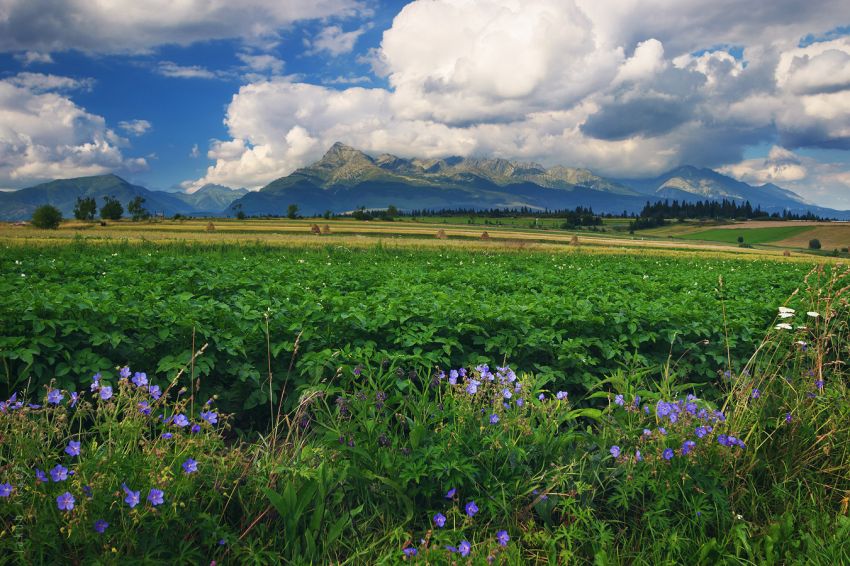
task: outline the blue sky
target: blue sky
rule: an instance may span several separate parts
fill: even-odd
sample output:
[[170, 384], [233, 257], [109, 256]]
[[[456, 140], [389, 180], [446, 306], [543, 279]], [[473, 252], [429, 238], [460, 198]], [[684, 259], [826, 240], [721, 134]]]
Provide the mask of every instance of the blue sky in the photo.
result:
[[611, 177], [651, 176], [683, 164], [711, 167], [753, 184], [772, 182], [796, 191], [816, 204], [850, 209], [850, 17], [842, 0], [823, 0], [816, 9], [800, 0], [713, 0], [419, 0], [411, 3], [370, 0], [246, 0], [233, 6], [201, 0], [183, 2], [111, 0], [98, 3], [7, 0], [8, 17], [0, 23], [0, 188], [20, 188], [53, 178], [112, 172], [154, 189], [193, 190], [208, 182], [255, 189], [316, 159], [337, 139], [369, 152], [428, 157], [455, 155], [491, 156], [584, 167]]

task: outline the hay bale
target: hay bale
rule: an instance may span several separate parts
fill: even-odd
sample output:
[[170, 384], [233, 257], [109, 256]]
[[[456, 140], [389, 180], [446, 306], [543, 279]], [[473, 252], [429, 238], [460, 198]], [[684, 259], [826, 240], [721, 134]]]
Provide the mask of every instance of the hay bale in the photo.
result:
[[788, 250], [784, 250], [783, 255], [785, 257], [790, 257], [791, 255], [790, 251]]
[[436, 234], [436, 238], [439, 239], [446, 239], [447, 237], [446, 233], [444, 229], [440, 229]]
[[577, 235], [573, 235], [573, 236], [570, 241], [570, 245], [579, 245], [579, 240]]
[[213, 222], [209, 222], [206, 227], [206, 231], [209, 232], [213, 232], [217, 229], [216, 228]]
[[490, 238], [489, 232], [485, 231], [481, 234], [480, 238], [483, 240], [489, 240]]
[[330, 225], [326, 224], [322, 227], [322, 234], [327, 235], [331, 233]]
[[321, 230], [317, 224], [313, 223], [310, 229], [312, 234], [316, 235], [320, 235], [321, 234]]

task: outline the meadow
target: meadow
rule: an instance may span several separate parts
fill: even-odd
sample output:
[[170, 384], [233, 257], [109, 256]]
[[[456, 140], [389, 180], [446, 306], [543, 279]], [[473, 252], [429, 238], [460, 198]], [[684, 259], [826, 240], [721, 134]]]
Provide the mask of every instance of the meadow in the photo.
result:
[[434, 224], [398, 240], [350, 235], [294, 235], [272, 222], [240, 227], [272, 236], [228, 234], [225, 221], [195, 238], [125, 223], [99, 235], [0, 228], [0, 358], [0, 438], [0, 555], [10, 562], [43, 563], [392, 564], [661, 563], [840, 563], [850, 561], [850, 433], [846, 368], [849, 274], [840, 264], [733, 248], [657, 249], [598, 244], [506, 246], [518, 228], [502, 241], [434, 239]]

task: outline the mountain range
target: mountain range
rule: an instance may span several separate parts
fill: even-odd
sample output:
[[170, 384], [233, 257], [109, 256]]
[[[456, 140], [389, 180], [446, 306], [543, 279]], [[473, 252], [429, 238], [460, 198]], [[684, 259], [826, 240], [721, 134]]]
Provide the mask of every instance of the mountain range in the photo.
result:
[[92, 196], [101, 204], [104, 196], [114, 196], [125, 205], [136, 196], [142, 196], [149, 211], [172, 215], [235, 216], [240, 210], [249, 216], [286, 215], [289, 205], [296, 204], [301, 215], [312, 216], [326, 212], [341, 213], [359, 208], [380, 209], [393, 205], [402, 210], [456, 208], [480, 209], [525, 207], [536, 210], [588, 207], [599, 213], [639, 212], [648, 201], [675, 200], [690, 202], [727, 199], [741, 203], [748, 201], [768, 212], [813, 213], [827, 218], [850, 219], [850, 211], [838, 211], [811, 204], [792, 191], [770, 184], [753, 186], [709, 169], [684, 166], [650, 179], [612, 179], [601, 177], [586, 169], [557, 166], [548, 168], [536, 163], [494, 159], [451, 157], [440, 159], [409, 159], [387, 154], [373, 156], [338, 142], [333, 145], [319, 161], [273, 181], [257, 192], [208, 184], [192, 194], [148, 190], [112, 175], [59, 180], [12, 192], [0, 193], [0, 220], [28, 219], [38, 205], [50, 202], [70, 218], [78, 196]]

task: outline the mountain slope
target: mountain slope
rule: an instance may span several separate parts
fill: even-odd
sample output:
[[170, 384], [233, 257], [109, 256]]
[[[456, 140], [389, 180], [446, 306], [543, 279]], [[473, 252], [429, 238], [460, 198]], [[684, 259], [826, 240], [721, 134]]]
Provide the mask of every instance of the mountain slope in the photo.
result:
[[363, 206], [367, 208], [383, 208], [391, 204], [403, 209], [466, 208], [517, 208], [525, 206], [534, 209], [573, 208], [579, 206], [597, 206], [602, 211], [639, 211], [645, 203], [646, 197], [623, 185], [597, 176], [585, 169], [558, 167], [547, 169], [535, 163], [524, 163], [498, 159], [484, 159], [453, 157], [442, 159], [407, 159], [387, 154], [374, 158], [337, 141], [319, 161], [272, 182], [258, 192], [248, 194], [232, 204], [227, 213], [233, 213], [238, 206], [249, 215], [284, 214], [289, 204], [296, 204], [302, 214], [319, 214], [325, 211], [344, 212]]
[[232, 189], [222, 185], [208, 184], [192, 193], [173, 193], [174, 196], [192, 207], [196, 212], [213, 213], [218, 213], [224, 210], [235, 200], [243, 196], [249, 192], [246, 188]]
[[126, 210], [129, 201], [139, 195], [145, 199], [144, 207], [152, 213], [162, 213], [166, 215], [178, 213], [188, 214], [194, 212], [194, 208], [173, 194], [160, 191], [151, 191], [143, 187], [131, 184], [122, 178], [112, 174], [105, 175], [57, 180], [12, 192], [0, 193], [0, 220], [17, 220], [30, 218], [37, 207], [44, 204], [50, 204], [59, 208], [65, 218], [73, 218], [73, 210], [78, 197], [94, 197], [99, 208], [103, 203], [104, 197], [111, 196], [119, 200]]

